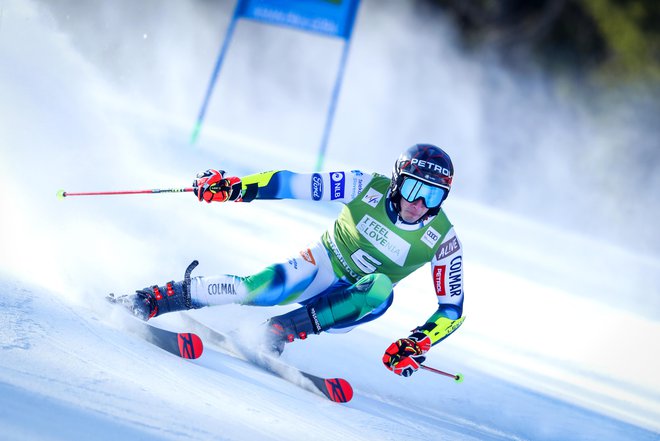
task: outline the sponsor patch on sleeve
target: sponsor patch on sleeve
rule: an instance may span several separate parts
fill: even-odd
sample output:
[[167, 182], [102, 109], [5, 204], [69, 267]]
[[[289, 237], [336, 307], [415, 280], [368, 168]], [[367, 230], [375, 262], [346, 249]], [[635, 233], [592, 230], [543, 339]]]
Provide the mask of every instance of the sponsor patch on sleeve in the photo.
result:
[[352, 190], [349, 196], [351, 200], [355, 198], [359, 194], [363, 191], [364, 185], [364, 177], [362, 172], [358, 170], [354, 170], [351, 172], [352, 178]]
[[460, 249], [460, 245], [455, 235], [452, 238], [445, 242], [441, 244], [436, 253], [436, 259], [440, 260], [453, 254]]
[[433, 278], [435, 290], [437, 296], [445, 296], [446, 294], [444, 286], [445, 286], [445, 279], [446, 265], [439, 265], [434, 268], [433, 273]]
[[312, 174], [311, 189], [311, 196], [314, 201], [318, 201], [322, 199], [323, 193], [323, 179], [321, 175], [317, 173]]
[[331, 183], [331, 200], [334, 200], [343, 198], [345, 193], [345, 172], [334, 172], [330, 173]]

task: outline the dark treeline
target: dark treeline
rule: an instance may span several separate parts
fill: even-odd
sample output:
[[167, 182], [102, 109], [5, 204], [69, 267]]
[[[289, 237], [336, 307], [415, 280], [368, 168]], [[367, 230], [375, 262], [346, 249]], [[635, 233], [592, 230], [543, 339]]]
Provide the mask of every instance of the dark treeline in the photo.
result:
[[[660, 110], [660, 0], [414, 0], [419, 13], [425, 16], [437, 16], [439, 20], [449, 18], [455, 26], [459, 43], [465, 52], [487, 57], [490, 66], [504, 66], [520, 83], [520, 90], [510, 90], [506, 93], [523, 97], [526, 80], [542, 78], [551, 101], [570, 115], [573, 136], [552, 147], [553, 153], [568, 170], [569, 181], [581, 190], [567, 193], [553, 202], [551, 194], [544, 194], [542, 204], [533, 209], [547, 217], [561, 211], [568, 228], [584, 226], [584, 230], [597, 231], [601, 238], [609, 234], [601, 227], [607, 223], [616, 241], [657, 255], [660, 251], [660, 239], [656, 227], [660, 197], [660, 132], [657, 121]], [[533, 136], [515, 138], [501, 128], [522, 126], [522, 132], [540, 124], [533, 111], [521, 111], [502, 95], [492, 94], [484, 103], [484, 120], [489, 123], [483, 132], [497, 149], [491, 152], [491, 161], [501, 168], [507, 166], [507, 158], [520, 158], [515, 170], [509, 170], [508, 176], [519, 176], [521, 170], [528, 166], [538, 172], [526, 181], [553, 182], [553, 176], [542, 178], [544, 167], [539, 161], [539, 148]], [[493, 188], [516, 188], [517, 180], [493, 178]], [[496, 74], [487, 75], [490, 90], [502, 89]], [[571, 210], [562, 211], [563, 197], [573, 201]], [[559, 124], [554, 115], [548, 122]], [[619, 233], [612, 232], [619, 225]]]
[[598, 83], [660, 82], [660, 3], [656, 0], [418, 0], [420, 7], [436, 7], [453, 17], [461, 32], [465, 46], [471, 48], [488, 46], [495, 49], [511, 67], [524, 68], [530, 61], [540, 65], [553, 74], [569, 75], [577, 79]]

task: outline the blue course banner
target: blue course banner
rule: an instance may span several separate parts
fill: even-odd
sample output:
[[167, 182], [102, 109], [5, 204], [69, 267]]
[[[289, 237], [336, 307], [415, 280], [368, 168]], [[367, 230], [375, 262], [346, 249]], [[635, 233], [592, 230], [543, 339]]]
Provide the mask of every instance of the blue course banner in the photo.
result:
[[360, 0], [239, 0], [236, 12], [238, 17], [242, 17], [272, 24], [281, 25], [342, 38], [348, 40], [350, 39], [354, 21], [358, 6]]

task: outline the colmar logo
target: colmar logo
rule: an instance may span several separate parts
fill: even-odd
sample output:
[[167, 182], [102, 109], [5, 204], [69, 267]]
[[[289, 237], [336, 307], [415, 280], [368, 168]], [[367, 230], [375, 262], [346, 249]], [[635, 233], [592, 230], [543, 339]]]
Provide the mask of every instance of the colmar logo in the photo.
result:
[[234, 284], [230, 283], [213, 283], [208, 285], [207, 291], [209, 295], [237, 295]]
[[463, 291], [462, 288], [462, 256], [457, 256], [450, 262], [449, 273], [449, 284], [450, 294], [452, 297], [461, 295]]

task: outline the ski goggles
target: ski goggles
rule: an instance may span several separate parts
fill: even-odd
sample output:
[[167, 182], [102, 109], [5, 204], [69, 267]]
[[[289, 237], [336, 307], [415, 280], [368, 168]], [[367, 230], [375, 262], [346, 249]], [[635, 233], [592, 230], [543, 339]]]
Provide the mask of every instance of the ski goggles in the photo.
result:
[[400, 192], [402, 197], [409, 202], [414, 202], [419, 199], [422, 198], [426, 207], [429, 208], [436, 208], [441, 204], [447, 195], [448, 191], [444, 188], [431, 185], [410, 177], [406, 177], [402, 183]]

